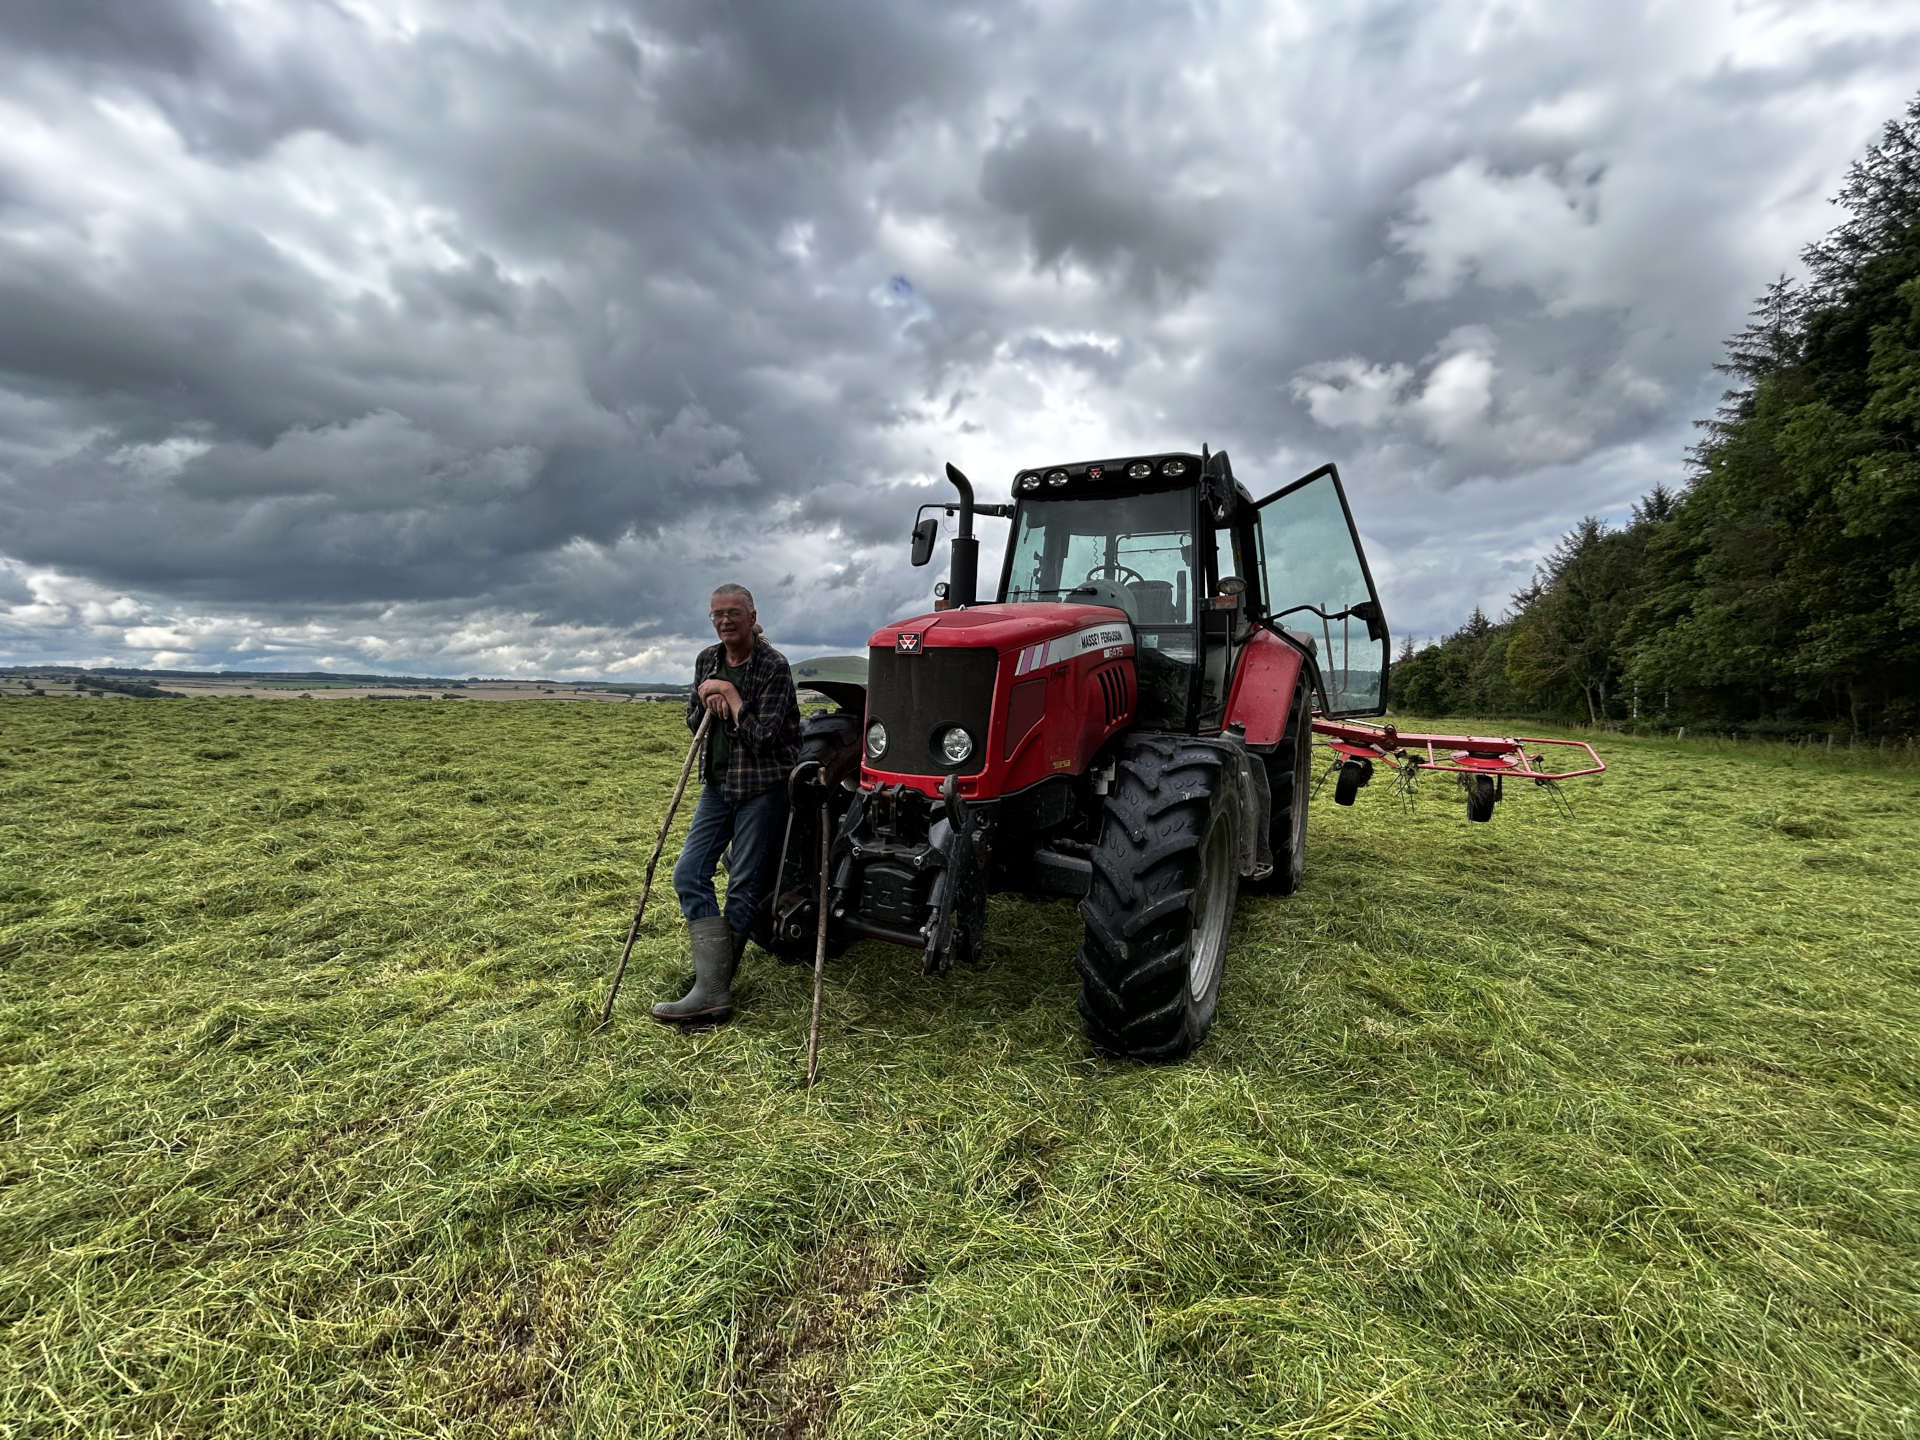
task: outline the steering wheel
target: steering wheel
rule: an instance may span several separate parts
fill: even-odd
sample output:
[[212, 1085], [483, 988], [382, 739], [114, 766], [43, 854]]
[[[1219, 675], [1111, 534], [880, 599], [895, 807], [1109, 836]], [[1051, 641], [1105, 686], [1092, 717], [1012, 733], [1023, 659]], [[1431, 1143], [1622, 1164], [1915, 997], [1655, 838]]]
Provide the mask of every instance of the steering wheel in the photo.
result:
[[1136, 570], [1117, 562], [1111, 565], [1097, 564], [1089, 570], [1083, 584], [1099, 579], [1111, 579], [1121, 583], [1146, 582], [1146, 577]]

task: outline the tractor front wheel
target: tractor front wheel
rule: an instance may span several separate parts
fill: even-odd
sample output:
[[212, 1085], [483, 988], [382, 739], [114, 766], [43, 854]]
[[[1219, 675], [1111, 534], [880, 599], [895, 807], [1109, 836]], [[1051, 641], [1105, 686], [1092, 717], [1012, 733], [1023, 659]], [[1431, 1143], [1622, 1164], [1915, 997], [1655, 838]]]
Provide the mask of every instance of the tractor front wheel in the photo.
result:
[[1109, 1053], [1144, 1060], [1170, 1061], [1184, 1058], [1203, 1041], [1215, 1016], [1238, 885], [1241, 807], [1220, 747], [1178, 736], [1136, 736], [1129, 740], [1118, 759], [1092, 858], [1092, 888], [1080, 907], [1085, 929], [1076, 962], [1082, 981], [1079, 1006], [1090, 1042]]

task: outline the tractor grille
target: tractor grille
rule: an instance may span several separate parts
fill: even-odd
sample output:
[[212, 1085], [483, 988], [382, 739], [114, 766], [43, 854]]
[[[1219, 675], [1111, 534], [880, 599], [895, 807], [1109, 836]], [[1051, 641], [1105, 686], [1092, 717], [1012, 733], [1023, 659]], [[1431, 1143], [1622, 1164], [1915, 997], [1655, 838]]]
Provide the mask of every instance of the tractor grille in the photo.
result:
[[1113, 664], [1098, 671], [1095, 677], [1098, 682], [1104, 707], [1104, 721], [1110, 725], [1126, 717], [1130, 711], [1130, 696], [1126, 667]]
[[[991, 647], [929, 647], [916, 654], [899, 654], [889, 647], [870, 648], [868, 683], [868, 721], [882, 721], [888, 734], [888, 751], [869, 765], [883, 772], [914, 775], [977, 774], [985, 765], [998, 655]], [[955, 723], [965, 726], [975, 740], [972, 755], [958, 767], [947, 764], [937, 751], [937, 734]]]

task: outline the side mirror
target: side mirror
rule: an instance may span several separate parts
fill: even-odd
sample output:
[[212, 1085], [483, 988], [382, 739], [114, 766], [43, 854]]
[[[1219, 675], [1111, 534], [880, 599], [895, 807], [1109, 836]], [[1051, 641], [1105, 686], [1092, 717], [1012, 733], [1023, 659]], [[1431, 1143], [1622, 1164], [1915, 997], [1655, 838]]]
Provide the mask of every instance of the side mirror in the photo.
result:
[[929, 516], [917, 523], [913, 532], [911, 563], [917, 567], [926, 565], [930, 561], [939, 530], [939, 520], [937, 516]]
[[1378, 642], [1387, 636], [1382, 608], [1377, 601], [1369, 599], [1350, 606], [1347, 613], [1355, 618], [1361, 619], [1366, 625], [1370, 641]]

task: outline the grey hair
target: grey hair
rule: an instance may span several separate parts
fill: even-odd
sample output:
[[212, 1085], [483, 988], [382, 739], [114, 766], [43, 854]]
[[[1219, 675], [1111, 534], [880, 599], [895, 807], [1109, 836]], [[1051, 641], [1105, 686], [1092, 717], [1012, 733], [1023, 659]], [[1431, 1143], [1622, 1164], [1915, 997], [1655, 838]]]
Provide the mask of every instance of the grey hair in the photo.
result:
[[[730, 582], [718, 586], [711, 592], [713, 597], [738, 595], [743, 599], [748, 610], [758, 614], [751, 591], [745, 586]], [[752, 633], [757, 637], [764, 637], [764, 627], [756, 620]]]

